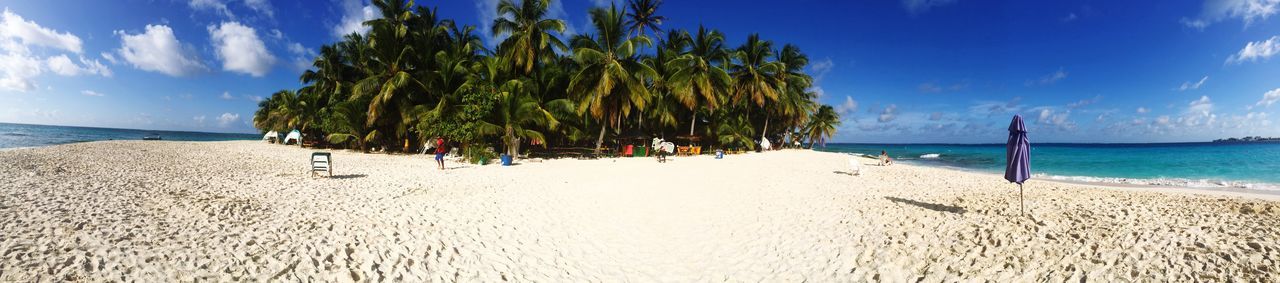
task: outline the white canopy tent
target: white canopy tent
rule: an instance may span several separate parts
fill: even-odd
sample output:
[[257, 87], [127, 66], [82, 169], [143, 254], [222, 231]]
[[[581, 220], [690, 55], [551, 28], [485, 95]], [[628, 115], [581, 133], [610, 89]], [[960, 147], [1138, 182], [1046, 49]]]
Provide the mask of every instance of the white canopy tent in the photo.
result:
[[279, 133], [275, 131], [269, 131], [264, 135], [262, 139], [263, 141], [274, 142], [274, 141], [279, 140]]
[[297, 142], [295, 143], [301, 144], [302, 142], [302, 138], [301, 133], [297, 130], [293, 130], [286, 136], [282, 143], [285, 144], [289, 144], [290, 141]]

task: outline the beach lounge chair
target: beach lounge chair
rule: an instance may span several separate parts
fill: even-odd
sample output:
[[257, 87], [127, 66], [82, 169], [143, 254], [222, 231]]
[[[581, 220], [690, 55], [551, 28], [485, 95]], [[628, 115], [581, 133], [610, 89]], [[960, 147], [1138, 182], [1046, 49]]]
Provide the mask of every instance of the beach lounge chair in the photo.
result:
[[691, 147], [687, 146], [678, 146], [677, 149], [677, 155], [680, 156], [686, 156], [690, 154], [690, 151]]
[[701, 146], [693, 146], [691, 150], [691, 154], [695, 156], [700, 155], [701, 153]]
[[625, 157], [632, 157], [634, 152], [634, 146], [632, 145], [625, 145], [622, 151], [622, 156]]
[[311, 156], [311, 170], [312, 176], [316, 176], [318, 172], [324, 171], [328, 176], [328, 177], [332, 177], [332, 165], [331, 154], [326, 152], [314, 152]]
[[852, 158], [848, 160], [851, 168], [850, 173], [850, 174], [855, 176], [860, 175], [861, 169], [861, 162], [855, 158]]

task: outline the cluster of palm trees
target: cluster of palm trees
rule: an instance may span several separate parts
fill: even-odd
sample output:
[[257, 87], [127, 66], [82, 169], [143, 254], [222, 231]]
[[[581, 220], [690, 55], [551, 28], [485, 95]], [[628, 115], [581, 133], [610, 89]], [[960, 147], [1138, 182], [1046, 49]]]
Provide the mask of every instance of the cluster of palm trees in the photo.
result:
[[497, 7], [498, 17], [492, 24], [492, 34], [506, 37], [493, 49], [486, 48], [472, 25], [460, 27], [450, 20], [437, 18], [436, 11], [401, 0], [373, 0], [383, 17], [363, 23], [370, 28], [366, 36], [355, 32], [335, 44], [323, 46], [310, 69], [299, 77], [305, 86], [296, 91], [282, 90], [260, 102], [253, 123], [261, 131], [297, 129], [309, 137], [321, 137], [335, 145], [364, 150], [379, 148], [391, 151], [408, 151], [432, 137], [444, 137], [463, 146], [501, 144], [505, 153], [518, 156], [521, 145], [557, 146], [594, 145], [597, 154], [608, 138], [637, 133], [662, 137], [690, 136], [693, 142], [724, 148], [752, 149], [760, 138], [821, 144], [836, 131], [841, 119], [830, 106], [819, 105], [811, 88], [813, 79], [803, 71], [809, 60], [794, 44], [776, 49], [773, 43], [752, 33], [740, 47], [727, 47], [723, 33], [700, 26], [696, 32], [660, 29], [664, 17], [657, 15], [660, 0], [631, 0], [626, 7], [595, 8], [589, 11], [594, 34], [578, 34], [563, 40], [565, 22], [547, 17], [551, 0], [502, 0]]

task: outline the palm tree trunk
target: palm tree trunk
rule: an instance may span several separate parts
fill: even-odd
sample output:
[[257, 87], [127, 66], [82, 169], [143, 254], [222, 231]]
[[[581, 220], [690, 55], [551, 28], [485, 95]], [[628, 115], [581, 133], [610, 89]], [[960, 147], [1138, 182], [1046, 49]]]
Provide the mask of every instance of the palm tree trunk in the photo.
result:
[[600, 154], [604, 136], [606, 128], [607, 128], [607, 121], [606, 123], [602, 123], [600, 132], [599, 133], [594, 152], [596, 155]]
[[761, 135], [761, 141], [763, 141], [764, 140], [766, 136], [769, 123], [769, 119], [766, 117], [763, 129]]
[[520, 143], [520, 138], [514, 136], [508, 139], [507, 149], [506, 153], [514, 159], [518, 155]]
[[693, 113], [693, 117], [691, 121], [691, 127], [690, 125], [689, 135], [692, 136], [694, 135], [695, 128], [697, 120], [697, 116], [696, 111]]

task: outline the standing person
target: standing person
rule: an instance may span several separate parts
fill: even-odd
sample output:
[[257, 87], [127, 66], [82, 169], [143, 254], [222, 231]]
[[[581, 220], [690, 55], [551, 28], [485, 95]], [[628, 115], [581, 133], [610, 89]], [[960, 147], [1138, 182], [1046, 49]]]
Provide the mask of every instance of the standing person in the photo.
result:
[[437, 137], [435, 143], [435, 160], [438, 165], [438, 169], [441, 170], [445, 169], [444, 164], [444, 156], [447, 151], [444, 145], [444, 139], [441, 137]]

